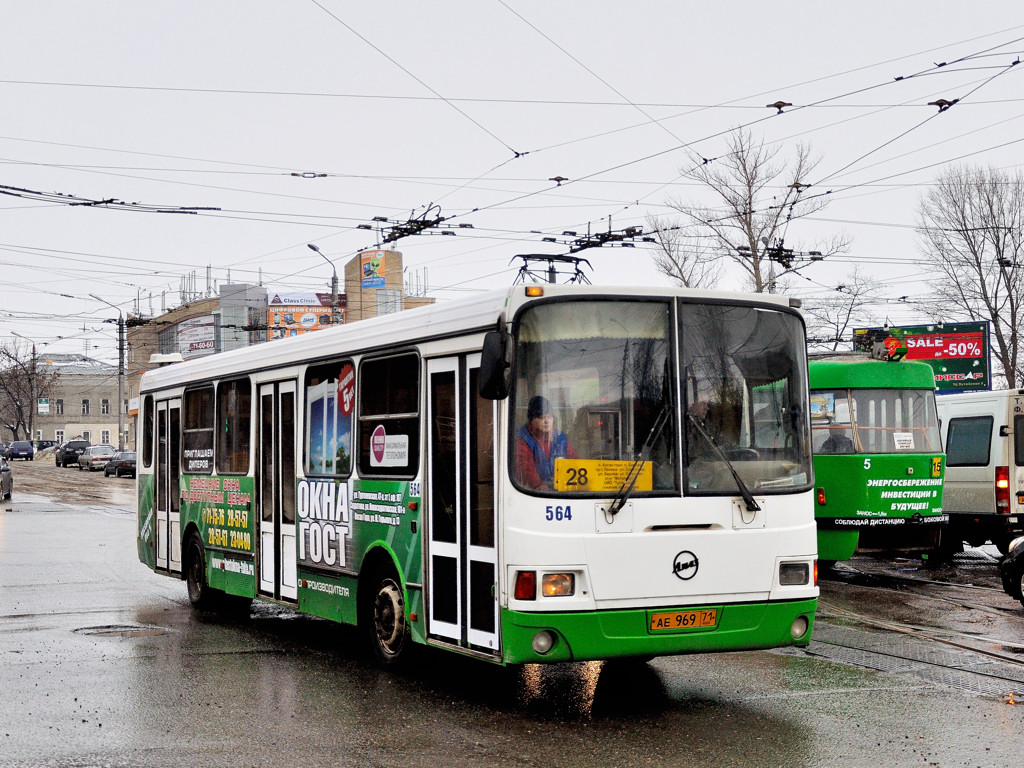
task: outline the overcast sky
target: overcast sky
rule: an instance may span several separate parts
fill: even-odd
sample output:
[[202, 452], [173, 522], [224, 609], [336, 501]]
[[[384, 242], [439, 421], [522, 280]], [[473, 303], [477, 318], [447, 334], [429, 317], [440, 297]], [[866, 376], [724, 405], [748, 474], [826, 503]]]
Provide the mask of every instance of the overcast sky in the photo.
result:
[[[128, 311], [178, 304], [182, 277], [193, 274], [204, 291], [208, 266], [215, 283], [260, 281], [277, 291], [329, 291], [331, 268], [305, 244], [314, 243], [338, 266], [377, 241], [372, 219], [446, 218], [445, 227], [398, 241], [408, 273], [440, 301], [512, 283], [520, 253], [567, 253], [566, 235], [643, 225], [648, 214], [666, 215], [670, 199], [701, 199], [701, 190], [679, 179], [693, 152], [708, 159], [724, 154], [729, 131], [741, 125], [790, 156], [800, 140], [822, 158], [812, 185], [831, 195], [829, 208], [788, 228], [786, 246], [807, 250], [838, 233], [851, 238], [851, 254], [804, 269], [797, 288], [809, 298], [827, 295], [856, 264], [887, 285], [889, 296], [909, 298], [876, 310], [896, 323], [922, 319], [916, 305], [929, 291], [914, 230], [916, 202], [942, 169], [955, 162], [1016, 170], [1024, 143], [1024, 67], [1011, 66], [1024, 50], [1024, 13], [1019, 2], [733, 2], [729, 3], [478, 0], [439, 3], [302, 0], [0, 1], [0, 192], [0, 226], [0, 344], [21, 333], [45, 349], [117, 359], [112, 309], [90, 293]], [[586, 250], [594, 284], [668, 283], [652, 266], [650, 246]], [[729, 271], [720, 287], [740, 289], [740, 275]], [[942, 114], [928, 101], [962, 99]], [[779, 100], [793, 103], [780, 114], [764, 105]]]

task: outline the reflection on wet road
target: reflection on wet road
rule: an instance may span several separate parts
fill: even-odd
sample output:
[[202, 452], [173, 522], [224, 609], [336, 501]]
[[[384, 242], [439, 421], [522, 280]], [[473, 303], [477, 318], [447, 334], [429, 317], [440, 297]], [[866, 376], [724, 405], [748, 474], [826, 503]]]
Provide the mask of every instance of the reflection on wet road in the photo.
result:
[[1024, 625], [1024, 613], [952, 610], [949, 591], [933, 596], [928, 585], [896, 594], [854, 582], [824, 581], [820, 637], [808, 652], [799, 650], [662, 658], [649, 662], [598, 662], [503, 669], [441, 651], [421, 649], [406, 671], [381, 671], [362, 653], [357, 631], [261, 603], [243, 620], [224, 620], [192, 612], [182, 582], [155, 575], [136, 560], [133, 516], [107, 502], [70, 506], [20, 494], [0, 509], [0, 763], [6, 766], [386, 766], [450, 768], [492, 766], [832, 766], [1009, 765], [1015, 760], [1024, 711], [1000, 697], [920, 674], [917, 665], [936, 661], [939, 647], [915, 636], [917, 660], [873, 668], [854, 659], [834, 660], [815, 651], [849, 630], [876, 652], [904, 635], [866, 625], [856, 616], [872, 616], [938, 631], [999, 638]]

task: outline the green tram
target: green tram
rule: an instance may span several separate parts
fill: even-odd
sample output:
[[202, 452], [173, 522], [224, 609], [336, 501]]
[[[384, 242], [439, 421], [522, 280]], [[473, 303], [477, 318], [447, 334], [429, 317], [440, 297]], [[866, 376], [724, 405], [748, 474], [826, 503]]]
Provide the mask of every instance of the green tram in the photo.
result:
[[823, 564], [852, 558], [855, 551], [896, 550], [930, 552], [939, 550], [943, 525], [949, 521], [942, 504], [945, 457], [942, 448], [934, 391], [934, 374], [929, 364], [898, 360], [880, 360], [854, 354], [836, 354], [809, 360], [812, 447], [816, 484], [815, 511], [819, 559]]

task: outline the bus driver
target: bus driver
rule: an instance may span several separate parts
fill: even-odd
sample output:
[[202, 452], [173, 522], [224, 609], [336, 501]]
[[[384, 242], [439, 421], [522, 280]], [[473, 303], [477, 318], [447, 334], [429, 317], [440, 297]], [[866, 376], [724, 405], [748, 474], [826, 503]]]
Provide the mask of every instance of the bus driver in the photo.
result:
[[532, 489], [553, 489], [554, 463], [556, 458], [578, 458], [565, 433], [555, 428], [553, 416], [549, 401], [544, 396], [536, 395], [529, 400], [527, 412], [527, 423], [517, 430], [515, 466], [517, 480], [523, 485]]

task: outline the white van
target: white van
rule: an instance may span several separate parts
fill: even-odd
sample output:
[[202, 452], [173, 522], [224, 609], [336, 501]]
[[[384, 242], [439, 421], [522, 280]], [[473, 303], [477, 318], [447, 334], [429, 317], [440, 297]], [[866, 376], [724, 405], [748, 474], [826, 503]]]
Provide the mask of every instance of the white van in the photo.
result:
[[974, 547], [991, 540], [1004, 555], [1012, 539], [1024, 533], [1024, 389], [942, 395], [936, 398], [946, 456], [946, 468], [944, 488], [944, 507], [950, 518], [948, 531], [958, 548], [964, 540]]

